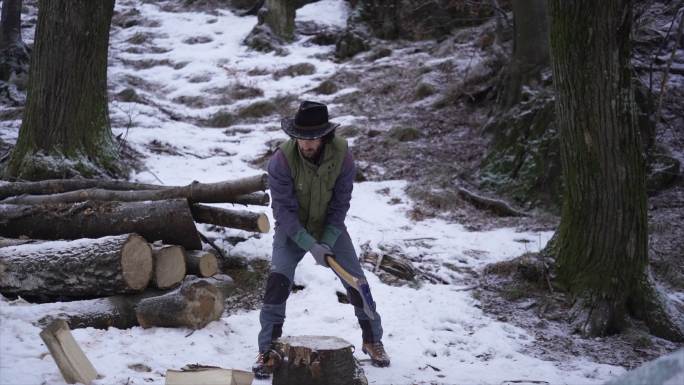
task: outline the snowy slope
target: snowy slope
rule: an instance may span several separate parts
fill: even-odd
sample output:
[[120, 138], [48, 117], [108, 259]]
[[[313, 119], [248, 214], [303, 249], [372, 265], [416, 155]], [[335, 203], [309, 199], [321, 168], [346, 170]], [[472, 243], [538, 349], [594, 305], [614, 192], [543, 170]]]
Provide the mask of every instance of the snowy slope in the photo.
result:
[[[132, 146], [147, 156], [147, 170], [133, 176], [136, 181], [169, 184], [186, 184], [193, 180], [211, 182], [262, 173], [248, 162], [268, 150], [267, 141], [285, 138], [276, 116], [250, 124], [233, 125], [227, 134], [224, 129], [200, 127], [189, 120], [175, 122], [162, 108], [190, 118], [203, 119], [220, 110], [234, 111], [255, 101], [290, 94], [302, 95], [300, 99], [317, 97], [306, 92], [343, 65], [317, 58], [331, 47], [306, 46], [302, 39], [288, 47], [290, 54], [283, 57], [247, 51], [240, 43], [257, 21], [254, 17], [238, 17], [221, 9], [215, 14], [166, 11], [161, 5], [150, 2], [119, 1], [116, 10], [123, 13], [137, 7], [146, 22], [128, 29], [114, 28], [111, 37], [109, 80], [112, 95], [126, 88], [132, 76], [149, 83], [136, 92], [158, 104], [113, 101], [110, 106], [115, 134], [123, 134]], [[419, 289], [384, 285], [371, 271], [367, 276], [384, 322], [386, 348], [392, 358], [392, 367], [382, 369], [371, 367], [359, 348], [356, 352], [371, 384], [500, 384], [513, 380], [545, 381], [551, 384], [597, 384], [624, 372], [623, 368], [578, 360], [560, 365], [521, 354], [522, 347], [536, 342], [525, 331], [486, 316], [463, 285], [461, 275], [445, 268], [433, 272], [452, 284], [446, 285], [425, 284]], [[78, 329], [72, 332], [102, 377], [95, 384], [164, 384], [164, 371], [194, 362], [249, 370], [257, 351], [258, 311], [244, 311], [221, 319], [198, 331], [159, 328], [119, 330]], [[509, 228], [486, 232], [468, 232], [460, 225], [433, 219], [413, 223], [406, 215], [411, 202], [404, 192], [404, 181], [356, 183], [347, 225], [357, 249], [362, 243], [400, 245], [408, 254], [434, 261], [436, 267], [445, 262], [477, 269], [488, 263], [506, 259], [543, 247], [552, 233], [519, 233]], [[284, 333], [294, 335], [336, 335], [360, 347], [361, 333], [350, 306], [337, 303], [335, 291], [343, 288], [331, 271], [315, 265], [311, 257], [304, 258], [294, 280], [306, 288], [290, 296]], [[31, 305], [3, 300], [0, 304], [0, 384], [64, 384], [58, 370], [38, 335], [39, 329], [30, 324]], [[263, 89], [265, 95], [244, 100], [191, 107], [178, 102], [178, 97], [206, 97], [208, 88], [224, 87], [242, 83]], [[297, 12], [299, 20], [315, 20], [336, 25], [344, 24], [348, 10], [343, 0], [326, 0], [306, 6]], [[255, 258], [269, 258], [273, 233], [239, 243], [235, 250]], [[313, 63], [317, 71], [312, 75], [274, 79], [271, 72], [301, 62]], [[181, 156], [153, 153], [146, 145], [153, 140], [168, 143], [181, 150]], [[153, 34], [153, 40], [138, 46], [142, 53], [129, 49], [136, 34]], [[168, 61], [147, 69], [136, 69], [129, 63], [147, 60]], [[251, 76], [246, 73], [257, 67], [267, 74]], [[16, 131], [4, 134], [6, 138], [16, 137]], [[194, 37], [207, 42], [190, 44]], [[391, 198], [400, 198], [400, 204], [390, 203]], [[514, 240], [527, 239], [529, 244]]]

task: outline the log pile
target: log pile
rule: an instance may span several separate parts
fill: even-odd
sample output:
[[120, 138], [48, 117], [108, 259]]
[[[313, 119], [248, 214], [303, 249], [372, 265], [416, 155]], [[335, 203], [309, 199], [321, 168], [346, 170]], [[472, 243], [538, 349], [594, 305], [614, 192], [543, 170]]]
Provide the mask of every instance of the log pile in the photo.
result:
[[219, 318], [224, 308], [224, 298], [234, 290], [231, 278], [220, 274], [220, 261], [214, 253], [203, 249], [202, 238], [196, 227], [197, 222], [255, 232], [269, 232], [270, 225], [266, 214], [242, 210], [221, 208], [202, 203], [228, 203], [250, 205], [269, 205], [269, 197], [265, 192], [267, 179], [265, 175], [215, 183], [194, 182], [185, 186], [163, 186], [122, 181], [86, 179], [7, 183], [0, 182], [0, 294], [42, 302], [58, 300], [71, 302], [33, 304], [30, 317], [42, 316], [30, 321], [43, 326], [56, 319], [64, 319], [71, 327], [126, 328], [138, 325], [143, 326], [202, 328], [208, 323]]

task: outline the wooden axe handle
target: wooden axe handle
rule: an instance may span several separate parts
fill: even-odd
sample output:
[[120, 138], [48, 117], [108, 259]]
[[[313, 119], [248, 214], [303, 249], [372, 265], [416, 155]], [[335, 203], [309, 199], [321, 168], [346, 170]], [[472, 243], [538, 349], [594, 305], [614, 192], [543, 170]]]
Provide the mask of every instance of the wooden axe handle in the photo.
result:
[[341, 266], [335, 259], [335, 258], [330, 255], [326, 255], [326, 261], [331, 268], [343, 279], [351, 286], [358, 290], [359, 290], [358, 283], [358, 278], [354, 277]]

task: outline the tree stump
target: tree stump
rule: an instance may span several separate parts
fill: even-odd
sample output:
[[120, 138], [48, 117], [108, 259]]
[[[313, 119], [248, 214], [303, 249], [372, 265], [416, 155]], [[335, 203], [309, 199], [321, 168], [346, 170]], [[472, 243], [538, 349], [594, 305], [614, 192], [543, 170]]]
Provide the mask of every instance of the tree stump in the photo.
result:
[[293, 336], [280, 339], [276, 341], [275, 348], [284, 359], [276, 369], [273, 376], [273, 385], [367, 385], [368, 382], [360, 365], [353, 355], [354, 348], [352, 344], [340, 338], [327, 336]]

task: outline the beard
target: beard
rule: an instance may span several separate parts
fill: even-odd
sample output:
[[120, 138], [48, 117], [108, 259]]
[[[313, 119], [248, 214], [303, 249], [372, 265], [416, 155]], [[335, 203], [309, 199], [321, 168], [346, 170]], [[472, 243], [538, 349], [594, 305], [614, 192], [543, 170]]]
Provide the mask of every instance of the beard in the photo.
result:
[[303, 150], [305, 149], [300, 149], [301, 152], [304, 157], [309, 160], [314, 160], [319, 157], [318, 156], [320, 153], [321, 147], [320, 147], [316, 149], [309, 149]]

